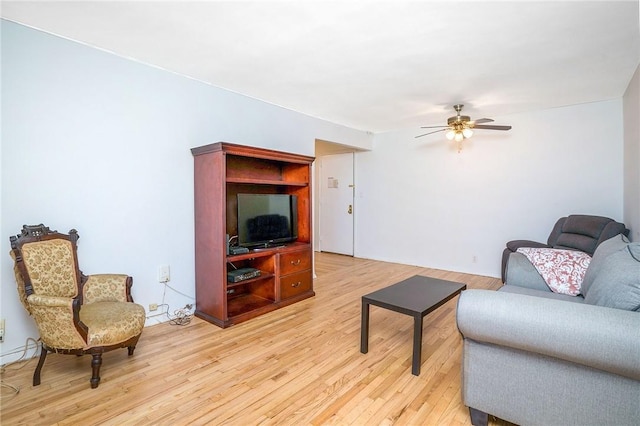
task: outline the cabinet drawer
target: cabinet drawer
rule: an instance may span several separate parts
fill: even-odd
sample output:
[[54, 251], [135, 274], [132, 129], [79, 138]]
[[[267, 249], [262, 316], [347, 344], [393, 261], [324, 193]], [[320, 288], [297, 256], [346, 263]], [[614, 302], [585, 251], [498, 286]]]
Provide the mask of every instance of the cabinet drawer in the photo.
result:
[[310, 250], [303, 250], [289, 253], [284, 253], [280, 255], [280, 276], [285, 275], [306, 270], [311, 269], [311, 255]]
[[311, 290], [312, 286], [312, 274], [310, 270], [300, 272], [286, 276], [280, 278], [281, 299], [286, 299]]

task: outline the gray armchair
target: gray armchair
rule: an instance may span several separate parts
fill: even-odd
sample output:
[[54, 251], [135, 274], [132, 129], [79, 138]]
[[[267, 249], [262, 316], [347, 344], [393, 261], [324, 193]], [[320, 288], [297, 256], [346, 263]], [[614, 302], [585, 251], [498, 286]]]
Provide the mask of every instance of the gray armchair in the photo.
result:
[[598, 245], [612, 237], [621, 233], [628, 237], [629, 231], [623, 224], [606, 217], [587, 215], [571, 215], [558, 219], [549, 236], [546, 244], [528, 240], [515, 240], [507, 242], [506, 247], [503, 252], [501, 273], [502, 283], [506, 282], [506, 267], [510, 254], [516, 252], [518, 248], [524, 247], [541, 248], [557, 248], [578, 250], [593, 255]]

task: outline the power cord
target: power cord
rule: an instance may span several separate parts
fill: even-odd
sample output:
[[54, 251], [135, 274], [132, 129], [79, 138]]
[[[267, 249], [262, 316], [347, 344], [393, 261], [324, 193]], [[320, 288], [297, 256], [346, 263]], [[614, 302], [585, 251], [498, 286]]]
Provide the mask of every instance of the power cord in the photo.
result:
[[[158, 309], [160, 309], [160, 312], [151, 315], [147, 315], [146, 318], [148, 319], [155, 318], [155, 317], [167, 315], [168, 316], [169, 309], [169, 305], [164, 303], [157, 305]], [[166, 310], [161, 309], [164, 307]]]
[[191, 309], [193, 308], [193, 304], [187, 304], [184, 308], [174, 311], [173, 317], [169, 316], [171, 325], [179, 325], [183, 326], [189, 324], [193, 317], [193, 313], [191, 313]]
[[[164, 283], [166, 287], [179, 294], [188, 298], [192, 300], [195, 300], [195, 298], [180, 291], [172, 287], [166, 283]], [[163, 295], [163, 303], [164, 301], [164, 293]]]
[[194, 300], [196, 299], [172, 287], [165, 282], [162, 297], [162, 303], [157, 305], [159, 308], [166, 307], [166, 311], [163, 309], [158, 313], [146, 316], [147, 319], [166, 315], [171, 325], [188, 325], [193, 317], [193, 313], [191, 311], [193, 308], [193, 304], [189, 303], [183, 308], [176, 310], [173, 315], [169, 314], [170, 309], [169, 304], [165, 303], [166, 293], [167, 288], [181, 295], [190, 299]]
[[[193, 317], [193, 313], [191, 311], [193, 307], [193, 304], [187, 304], [184, 308], [176, 310], [172, 316], [168, 314], [168, 308], [167, 311], [167, 316], [171, 325], [178, 325], [183, 326], [188, 325]], [[166, 287], [177, 293], [190, 299], [194, 300], [196, 299], [172, 287], [165, 282], [165, 288], [162, 300], [164, 305], [164, 303], [166, 292]]]
[[[33, 343], [35, 346], [35, 350], [32, 356], [29, 357], [26, 362], [15, 368], [11, 368], [10, 370], [18, 370], [24, 368], [33, 359], [37, 357], [38, 351], [40, 347], [39, 339], [35, 339], [29, 336], [26, 340], [22, 355], [16, 360], [10, 363], [1, 365], [0, 368], [0, 374], [2, 377], [7, 370], [7, 367], [22, 361], [27, 358], [27, 354], [29, 349], [29, 343]], [[13, 396], [17, 395], [20, 391], [20, 387], [9, 384], [4, 382], [4, 380], [0, 378], [0, 387], [12, 389], [14, 393]]]

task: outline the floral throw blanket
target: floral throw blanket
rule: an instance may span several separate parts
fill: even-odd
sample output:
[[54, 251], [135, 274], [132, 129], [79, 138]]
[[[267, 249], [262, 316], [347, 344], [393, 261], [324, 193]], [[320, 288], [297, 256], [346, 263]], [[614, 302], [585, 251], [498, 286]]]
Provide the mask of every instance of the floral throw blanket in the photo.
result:
[[580, 295], [581, 285], [583, 280], [591, 259], [589, 255], [583, 252], [570, 250], [545, 248], [520, 248], [516, 251], [526, 256], [538, 271], [553, 292], [575, 296]]

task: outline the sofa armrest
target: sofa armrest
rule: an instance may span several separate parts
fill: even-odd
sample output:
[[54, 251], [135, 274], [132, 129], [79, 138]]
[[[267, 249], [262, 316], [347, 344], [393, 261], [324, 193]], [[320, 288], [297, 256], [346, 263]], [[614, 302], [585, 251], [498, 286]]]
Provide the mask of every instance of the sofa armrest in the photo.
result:
[[542, 276], [535, 267], [523, 253], [515, 252], [510, 254], [507, 260], [505, 275], [505, 284], [529, 288], [540, 291], [551, 292], [550, 288], [546, 283]]
[[507, 282], [506, 281], [506, 271], [508, 259], [510, 254], [517, 251], [518, 248], [522, 247], [545, 248], [550, 248], [551, 246], [543, 243], [527, 240], [514, 240], [507, 242], [506, 247], [503, 251], [502, 257], [501, 268], [501, 278], [503, 283]]
[[510, 251], [515, 252], [519, 248], [523, 247], [542, 248], [550, 248], [552, 247], [546, 244], [534, 241], [526, 240], [513, 240], [508, 242], [507, 242], [506, 246]]
[[28, 296], [27, 300], [30, 306], [42, 307], [61, 308], [66, 308], [73, 313], [73, 307], [74, 299], [69, 297], [42, 295], [33, 294]]
[[564, 360], [638, 380], [640, 375], [640, 313], [596, 306], [487, 290], [467, 290], [462, 292], [458, 302], [457, 315], [457, 327], [465, 339], [521, 350]]

